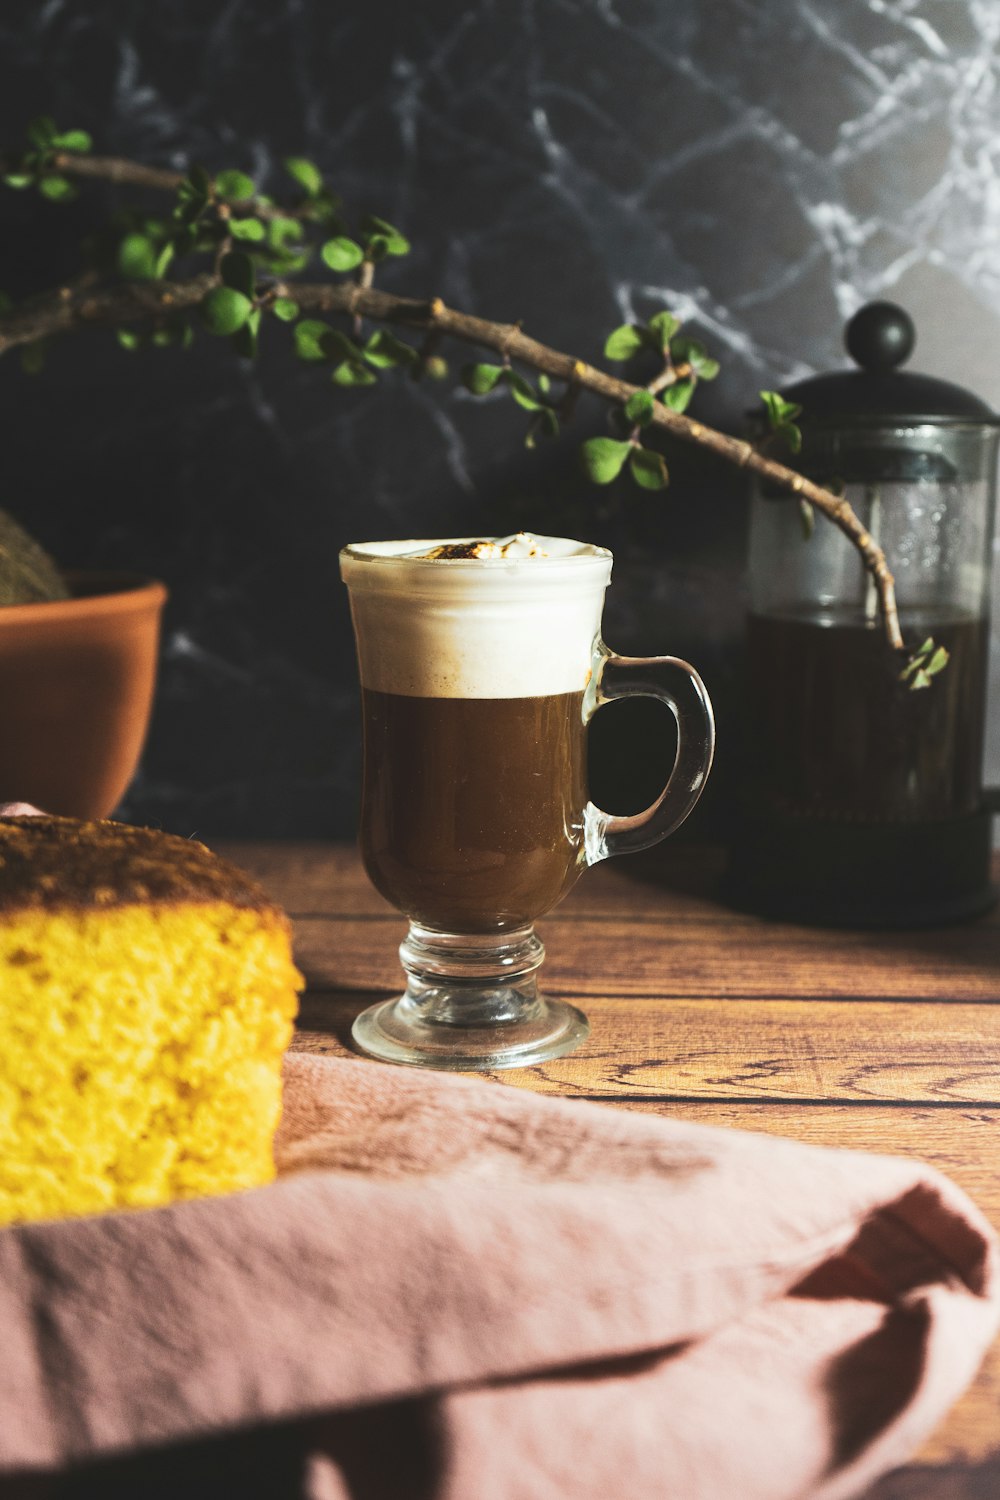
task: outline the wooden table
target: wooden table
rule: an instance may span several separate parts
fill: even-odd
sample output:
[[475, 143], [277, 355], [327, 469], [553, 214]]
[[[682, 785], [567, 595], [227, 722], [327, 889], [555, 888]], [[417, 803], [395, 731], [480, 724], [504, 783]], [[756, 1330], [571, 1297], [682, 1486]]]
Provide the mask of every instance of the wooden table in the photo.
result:
[[[548, 953], [543, 975], [547, 992], [578, 1002], [591, 1018], [592, 1036], [574, 1055], [536, 1068], [490, 1074], [498, 1084], [606, 1102], [647, 1112], [784, 1135], [820, 1144], [923, 1157], [953, 1177], [1000, 1226], [1000, 918], [929, 933], [849, 933], [782, 925], [734, 913], [714, 897], [721, 865], [718, 855], [675, 844], [644, 865], [644, 855], [589, 870], [562, 906], [538, 925]], [[325, 845], [240, 843], [223, 851], [261, 879], [294, 917], [298, 960], [308, 979], [296, 1046], [347, 1056], [351, 1021], [361, 1008], [399, 988], [398, 946], [406, 925], [369, 887], [354, 849]], [[1000, 1346], [994, 1346], [977, 1380], [913, 1464], [884, 1480], [870, 1496], [879, 1500], [997, 1500], [1000, 1495]]]

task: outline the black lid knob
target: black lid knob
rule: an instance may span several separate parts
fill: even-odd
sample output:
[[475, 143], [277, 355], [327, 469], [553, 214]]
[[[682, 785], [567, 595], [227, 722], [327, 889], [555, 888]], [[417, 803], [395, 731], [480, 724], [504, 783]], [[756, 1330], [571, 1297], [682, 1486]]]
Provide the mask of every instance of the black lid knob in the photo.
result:
[[888, 371], [906, 361], [912, 352], [915, 344], [915, 328], [912, 320], [903, 308], [889, 302], [877, 301], [866, 304], [850, 319], [845, 330], [845, 343], [848, 351], [858, 365], [868, 371]]
[[845, 345], [859, 368], [843, 369], [813, 376], [782, 389], [782, 396], [802, 407], [800, 424], [807, 449], [809, 432], [855, 425], [895, 427], [915, 423], [968, 423], [1000, 427], [1000, 418], [977, 395], [948, 381], [898, 368], [910, 356], [916, 341], [913, 321], [903, 308], [884, 300], [864, 304], [847, 323], [844, 333]]

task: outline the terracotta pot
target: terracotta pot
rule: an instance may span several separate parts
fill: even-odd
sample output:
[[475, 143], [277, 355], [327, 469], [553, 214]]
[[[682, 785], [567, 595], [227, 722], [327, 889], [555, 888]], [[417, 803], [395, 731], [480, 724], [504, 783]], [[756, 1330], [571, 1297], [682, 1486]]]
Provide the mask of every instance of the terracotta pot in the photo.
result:
[[168, 593], [162, 584], [129, 575], [70, 574], [67, 579], [74, 596], [70, 600], [0, 607], [0, 800], [25, 800], [51, 812], [89, 818], [107, 817], [120, 801], [136, 769], [149, 722], [155, 683], [160, 617]]

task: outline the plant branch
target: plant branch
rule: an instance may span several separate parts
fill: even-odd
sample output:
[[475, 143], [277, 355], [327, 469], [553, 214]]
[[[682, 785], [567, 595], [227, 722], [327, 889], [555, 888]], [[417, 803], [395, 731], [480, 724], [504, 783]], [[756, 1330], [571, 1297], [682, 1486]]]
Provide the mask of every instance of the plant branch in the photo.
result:
[[690, 363], [683, 363], [676, 366], [669, 362], [660, 373], [647, 384], [646, 388], [654, 397], [662, 391], [682, 379], [686, 379], [693, 372]]
[[[354, 283], [278, 285], [278, 295], [292, 297], [303, 310], [349, 317], [412, 327], [496, 351], [504, 361], [515, 360], [566, 383], [568, 395], [584, 389], [622, 405], [640, 388], [523, 334], [519, 324], [501, 324], [449, 308], [438, 298], [422, 300], [393, 295], [365, 283], [371, 279], [364, 274]], [[149, 321], [196, 307], [219, 278], [207, 273], [183, 282], [130, 281], [109, 287], [68, 286], [21, 303], [0, 316], [0, 353], [71, 331]], [[888, 639], [894, 648], [903, 649], [892, 575], [884, 555], [845, 500], [757, 450], [749, 442], [726, 435], [656, 401], [651, 421], [681, 441], [697, 445], [810, 503], [842, 531], [858, 551], [875, 584]], [[51, 164], [62, 174], [175, 193], [186, 175], [176, 170], [151, 167], [122, 158], [56, 151]], [[263, 218], [284, 212], [254, 199], [246, 207]], [[681, 375], [681, 369], [661, 375], [649, 388], [655, 394]], [[13, 159], [0, 152], [0, 171], [12, 169]]]
[[57, 151], [53, 155], [53, 165], [62, 175], [105, 180], [115, 184], [175, 193], [187, 175], [181, 171], [154, 167], [123, 158]]
[[[64, 177], [107, 181], [116, 185], [176, 194], [188, 174], [179, 170], [155, 167], [123, 158], [57, 150], [51, 154], [50, 167]], [[269, 219], [295, 215], [301, 209], [280, 207], [255, 197], [237, 205], [241, 212], [245, 211], [263, 219]], [[19, 157], [0, 151], [0, 175], [19, 170]]]
[[112, 327], [134, 322], [142, 322], [196, 307], [209, 289], [218, 284], [218, 278], [209, 272], [185, 282], [130, 281], [106, 288], [75, 288], [65, 285], [54, 292], [24, 300], [0, 317], [0, 356], [13, 348], [89, 327]]

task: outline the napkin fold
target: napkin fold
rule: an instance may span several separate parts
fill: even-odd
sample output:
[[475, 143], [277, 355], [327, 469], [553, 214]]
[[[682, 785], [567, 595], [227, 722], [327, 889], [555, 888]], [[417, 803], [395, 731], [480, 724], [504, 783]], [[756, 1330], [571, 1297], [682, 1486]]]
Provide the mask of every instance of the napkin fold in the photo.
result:
[[277, 1144], [280, 1180], [266, 1189], [153, 1210], [16, 1226], [0, 1232], [0, 1496], [237, 1495], [361, 1500], [832, 1500], [853, 1495], [911, 1453], [972, 1377], [1000, 1317], [996, 1243], [987, 1222], [954, 1184], [921, 1163], [840, 1151], [533, 1095], [506, 1086], [302, 1054], [287, 1058], [284, 1117]]

